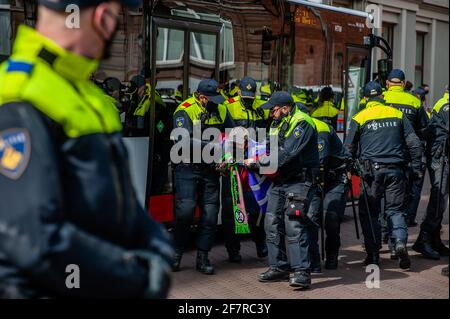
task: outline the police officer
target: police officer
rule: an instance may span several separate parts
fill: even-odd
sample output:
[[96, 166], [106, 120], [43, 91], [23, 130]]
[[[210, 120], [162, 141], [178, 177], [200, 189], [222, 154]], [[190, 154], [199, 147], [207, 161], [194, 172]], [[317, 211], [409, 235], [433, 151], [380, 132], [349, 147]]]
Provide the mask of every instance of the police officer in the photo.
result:
[[[318, 147], [320, 159], [321, 171], [320, 181], [323, 188], [318, 196], [322, 202], [322, 208], [325, 212], [325, 222], [320, 215], [316, 223], [323, 224], [326, 234], [325, 247], [326, 257], [325, 268], [331, 270], [337, 269], [338, 265], [338, 254], [341, 243], [340, 238], [340, 226], [345, 213], [346, 203], [346, 194], [348, 189], [347, 170], [348, 163], [351, 161], [351, 156], [334, 129], [326, 123], [317, 119], [312, 118], [318, 134]], [[313, 225], [312, 236], [312, 240], [310, 249], [312, 266], [311, 267], [313, 273], [321, 273], [321, 261], [318, 242], [318, 228]], [[308, 113], [308, 110], [304, 104], [295, 103], [300, 112]]]
[[[321, 168], [324, 173], [323, 178], [323, 209], [325, 213], [324, 227], [326, 232], [325, 247], [326, 259], [324, 268], [332, 270], [337, 269], [339, 250], [341, 244], [340, 237], [340, 226], [344, 216], [346, 205], [346, 195], [348, 187], [347, 172], [347, 164], [351, 157], [336, 132], [331, 126], [324, 122], [313, 118], [318, 134], [318, 146], [320, 157]], [[312, 262], [312, 269], [318, 269], [320, 273], [320, 256], [317, 243], [318, 233], [316, 230], [315, 235], [315, 244], [313, 245]]]
[[425, 217], [421, 225], [421, 230], [418, 238], [413, 247], [414, 250], [420, 253], [425, 257], [431, 259], [438, 259], [442, 256], [449, 256], [449, 248], [443, 244], [440, 237], [440, 233], [443, 216], [447, 206], [448, 198], [448, 158], [449, 126], [449, 95], [448, 86], [443, 97], [434, 106], [428, 130], [427, 129], [428, 140], [426, 153], [432, 188], [431, 187], [430, 198]]
[[[122, 5], [137, 5], [139, 1], [114, 1], [40, 0], [38, 21], [36, 31], [24, 25], [19, 27], [13, 55], [0, 68], [0, 240], [0, 298], [35, 298], [59, 296], [117, 298], [160, 297], [166, 296], [172, 251], [164, 230], [151, 219], [138, 202], [132, 185], [126, 148], [122, 141], [120, 120], [117, 112], [104, 95], [89, 79], [103, 57], [107, 56], [108, 48], [117, 25], [117, 16]], [[77, 29], [66, 28], [65, 8], [70, 4], [77, 4], [80, 8], [81, 26]], [[76, 264], [82, 279], [79, 289], [69, 289], [66, 285], [67, 267]]]
[[408, 160], [405, 153], [405, 145], [407, 145], [412, 161], [414, 172], [417, 178], [421, 178], [421, 161], [422, 151], [420, 142], [406, 116], [401, 112], [384, 104], [381, 85], [376, 82], [371, 82], [366, 85], [364, 94], [367, 100], [367, 107], [353, 117], [350, 126], [349, 133], [345, 142], [354, 159], [358, 157], [361, 165], [357, 165], [361, 179], [360, 216], [367, 256], [365, 264], [379, 264], [379, 251], [381, 247], [381, 233], [379, 219], [382, 194], [386, 193], [386, 204], [385, 209], [388, 223], [392, 230], [391, 239], [394, 244], [395, 251], [399, 259], [399, 268], [406, 269], [410, 268], [410, 261], [406, 247], [408, 235], [406, 221], [406, 210], [404, 197], [406, 190], [405, 166]]
[[[175, 212], [175, 223], [173, 232], [175, 248], [175, 254], [173, 262], [173, 271], [179, 271], [182, 256], [188, 237], [198, 199], [200, 208], [200, 219], [198, 227], [197, 250], [197, 270], [204, 274], [210, 275], [214, 274], [214, 269], [209, 260], [208, 254], [212, 247], [218, 218], [220, 200], [219, 197], [220, 187], [219, 174], [211, 164], [206, 164], [203, 160], [199, 163], [194, 163], [192, 155], [188, 158], [183, 158], [182, 162], [176, 165], [175, 172], [175, 189], [176, 195]], [[220, 128], [226, 122], [226, 109], [222, 104], [225, 100], [220, 94], [218, 84], [215, 80], [204, 80], [199, 83], [198, 88], [194, 95], [181, 104], [175, 111], [173, 116], [174, 122], [174, 127], [186, 129], [190, 137], [188, 143], [190, 147], [197, 145], [202, 149], [209, 142], [196, 139], [193, 133], [196, 125], [200, 125], [201, 132], [210, 127]]]
[[[406, 83], [405, 79], [405, 75], [403, 71], [399, 69], [393, 69], [390, 73], [386, 82], [387, 90], [383, 94], [386, 105], [391, 106], [401, 111], [407, 117], [414, 129], [416, 134], [422, 142], [423, 148], [425, 143], [424, 139], [423, 132], [427, 127], [428, 123], [428, 117], [425, 110], [422, 106], [421, 100], [409, 92], [405, 90]], [[422, 187], [422, 181], [420, 180], [413, 181], [412, 170], [410, 167], [408, 176], [408, 187], [407, 191], [409, 195], [408, 199], [408, 203], [413, 203], [408, 205], [408, 216], [407, 223], [411, 226], [415, 225], [415, 203], [420, 202], [420, 199]], [[422, 176], [425, 172], [425, 164], [422, 164]]]
[[320, 91], [318, 102], [318, 106], [311, 114], [312, 118], [317, 118], [329, 124], [336, 130], [337, 128], [337, 120], [339, 112], [339, 108], [335, 106], [334, 101], [334, 93], [331, 87], [325, 87]]
[[[296, 111], [293, 98], [286, 92], [275, 92], [267, 104], [263, 104], [262, 109], [271, 109], [271, 115], [274, 120], [271, 126], [270, 136], [278, 136], [278, 157], [273, 159], [277, 163], [271, 163], [270, 157], [260, 158], [259, 165], [263, 167], [272, 164], [276, 164], [278, 175], [269, 194], [269, 202], [265, 220], [265, 226], [269, 256], [270, 269], [259, 275], [259, 281], [266, 282], [285, 280], [289, 277], [289, 267], [294, 271], [290, 279], [290, 286], [294, 287], [309, 288], [311, 284], [311, 267], [309, 253], [311, 219], [315, 219], [320, 203], [312, 201], [317, 188], [315, 181], [315, 175], [320, 165], [317, 144], [317, 133], [312, 119], [306, 114]], [[287, 261], [286, 249], [284, 242], [284, 233], [287, 237], [290, 262]]]
[[[224, 104], [231, 119], [232, 123], [231, 127], [226, 128], [242, 127], [246, 129], [256, 129], [265, 127], [265, 116], [264, 111], [260, 108], [255, 100], [257, 88], [257, 83], [252, 77], [243, 77], [239, 84], [238, 96], [228, 99]], [[222, 220], [225, 236], [225, 245], [231, 262], [240, 262], [242, 258], [240, 254], [240, 242], [239, 237], [235, 234], [234, 215], [231, 201], [230, 180], [227, 176], [222, 177]], [[267, 256], [267, 247], [265, 242], [264, 219], [260, 217], [260, 209], [250, 188], [246, 185], [244, 193], [244, 199], [247, 213], [249, 214], [249, 225], [252, 238], [255, 243], [258, 257], [263, 258]]]

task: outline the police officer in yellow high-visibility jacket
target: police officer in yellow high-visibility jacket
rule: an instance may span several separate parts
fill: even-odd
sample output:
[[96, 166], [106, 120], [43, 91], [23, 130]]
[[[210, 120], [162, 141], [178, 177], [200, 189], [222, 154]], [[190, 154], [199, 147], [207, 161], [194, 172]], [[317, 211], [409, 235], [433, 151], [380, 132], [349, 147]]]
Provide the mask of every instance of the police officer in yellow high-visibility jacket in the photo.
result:
[[[120, 4], [137, 4], [138, 1], [75, 0], [59, 1], [40, 0], [37, 31], [25, 26], [19, 27], [12, 55], [0, 68], [0, 298], [80, 297], [95, 298], [121, 298], [162, 297], [167, 292], [168, 274], [172, 253], [165, 231], [148, 217], [147, 213], [138, 202], [132, 184], [126, 148], [122, 140], [120, 119], [116, 110], [103, 93], [89, 78], [96, 69], [117, 24], [116, 18], [121, 8]], [[67, 29], [64, 11], [68, 4], [79, 5], [82, 24], [79, 29]], [[67, 265], [76, 265], [81, 279], [79, 288], [67, 289]]]
[[[421, 165], [422, 149], [419, 140], [406, 116], [397, 109], [384, 105], [381, 85], [374, 81], [366, 85], [364, 95], [368, 102], [366, 108], [352, 118], [345, 144], [354, 159], [359, 159], [363, 169], [359, 172], [361, 176], [360, 217], [367, 256], [365, 261], [366, 265], [379, 263], [379, 251], [381, 247], [381, 233], [379, 217], [381, 210], [381, 198], [385, 193], [385, 211], [388, 221], [392, 228], [391, 238], [396, 254], [400, 260], [399, 265], [403, 270], [410, 267], [410, 261], [407, 250], [407, 244], [408, 232], [406, 222], [406, 205], [405, 196], [406, 188], [405, 167], [409, 160], [412, 159], [414, 172], [417, 178], [421, 178]], [[409, 158], [405, 156], [406, 152], [411, 153]]]
[[204, 80], [199, 83], [198, 89], [192, 97], [183, 102], [175, 111], [173, 117], [174, 128], [185, 129], [187, 141], [179, 138], [179, 143], [186, 143], [191, 149], [189, 157], [184, 156], [180, 163], [175, 163], [175, 223], [173, 232], [175, 248], [175, 255], [173, 261], [173, 271], [179, 271], [182, 257], [188, 238], [190, 227], [193, 222], [195, 210], [198, 201], [200, 210], [200, 219], [198, 227], [197, 248], [197, 270], [204, 274], [210, 275], [214, 274], [214, 268], [211, 264], [208, 255], [212, 247], [218, 218], [220, 199], [220, 187], [219, 174], [212, 165], [206, 163], [194, 153], [196, 146], [201, 150], [210, 142], [199, 140], [194, 134], [194, 130], [199, 129], [202, 133], [205, 129], [214, 127], [222, 130], [227, 121], [226, 109], [222, 104], [225, 100], [219, 91], [219, 84], [214, 80]]
[[[317, 223], [322, 223], [326, 233], [325, 248], [326, 256], [325, 269], [337, 269], [338, 265], [338, 261], [339, 249], [341, 245], [340, 234], [340, 226], [344, 216], [346, 204], [346, 195], [348, 187], [347, 176], [347, 163], [350, 162], [351, 156], [334, 129], [328, 124], [315, 118], [312, 118], [318, 134], [318, 147], [320, 159], [320, 164], [323, 171], [321, 183], [323, 187], [323, 200], [322, 207], [325, 219], [318, 218]], [[312, 241], [310, 247], [312, 270], [313, 273], [321, 273], [321, 261], [318, 242], [318, 228], [312, 227], [311, 236]], [[300, 111], [308, 114], [308, 109], [297, 104]]]
[[334, 93], [331, 87], [324, 87], [320, 93], [318, 102], [318, 106], [311, 114], [312, 118], [317, 118], [329, 124], [336, 130], [337, 128], [337, 120], [339, 112], [339, 108], [334, 105]]
[[[232, 126], [228, 128], [242, 127], [246, 129], [251, 129], [264, 128], [268, 113], [266, 113], [259, 107], [262, 103], [256, 100], [257, 83], [252, 77], [243, 77], [239, 83], [237, 97], [229, 98], [224, 104], [232, 122]], [[240, 238], [235, 234], [234, 217], [231, 199], [231, 190], [230, 178], [226, 176], [222, 178], [222, 220], [225, 236], [225, 245], [229, 255], [230, 262], [240, 262], [242, 258], [240, 254]], [[252, 238], [256, 245], [257, 253], [258, 257], [263, 258], [267, 256], [267, 247], [265, 243], [264, 219], [260, 217], [260, 209], [256, 201], [250, 188], [246, 187], [244, 194], [244, 199], [247, 213], [249, 214], [249, 222]]]
[[[428, 124], [428, 118], [420, 100], [415, 96], [404, 90], [405, 84], [405, 75], [403, 71], [395, 68], [388, 76], [387, 85], [387, 90], [383, 94], [386, 104], [402, 111], [410, 122], [415, 131], [416, 135], [421, 139], [423, 147], [425, 143], [423, 133]], [[420, 201], [422, 186], [421, 180], [416, 180], [415, 183], [412, 182], [411, 169], [410, 169], [408, 185], [409, 202], [407, 223], [412, 226], [416, 224], [415, 221], [416, 210], [414, 204]], [[423, 175], [425, 171], [425, 163], [423, 163], [422, 168]]]

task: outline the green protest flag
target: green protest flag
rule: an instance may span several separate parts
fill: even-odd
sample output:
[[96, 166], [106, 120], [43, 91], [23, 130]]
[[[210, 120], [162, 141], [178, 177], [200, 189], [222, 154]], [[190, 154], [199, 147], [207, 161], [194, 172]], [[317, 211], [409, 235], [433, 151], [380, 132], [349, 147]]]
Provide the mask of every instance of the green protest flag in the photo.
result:
[[233, 212], [235, 224], [235, 234], [249, 234], [250, 232], [248, 221], [248, 217], [245, 208], [242, 186], [237, 165], [230, 165], [231, 190], [233, 206]]

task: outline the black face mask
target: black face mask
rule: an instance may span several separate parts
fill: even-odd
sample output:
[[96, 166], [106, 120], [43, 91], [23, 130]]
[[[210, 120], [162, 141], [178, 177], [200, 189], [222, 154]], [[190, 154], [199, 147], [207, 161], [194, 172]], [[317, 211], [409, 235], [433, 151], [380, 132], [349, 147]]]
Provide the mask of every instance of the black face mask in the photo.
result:
[[254, 100], [252, 99], [251, 99], [246, 98], [242, 99], [242, 102], [245, 107], [245, 108], [250, 109], [254, 108], [253, 107]]
[[209, 100], [206, 106], [206, 109], [210, 112], [215, 111], [217, 109], [218, 105], [210, 101]]

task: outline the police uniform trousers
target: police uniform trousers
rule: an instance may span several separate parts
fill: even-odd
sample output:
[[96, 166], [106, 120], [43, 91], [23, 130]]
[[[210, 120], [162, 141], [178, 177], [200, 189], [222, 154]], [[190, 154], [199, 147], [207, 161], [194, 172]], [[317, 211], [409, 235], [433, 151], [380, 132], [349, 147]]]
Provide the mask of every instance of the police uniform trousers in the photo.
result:
[[[238, 253], [240, 250], [240, 237], [235, 232], [235, 224], [231, 192], [231, 185], [230, 176], [222, 177], [221, 203], [222, 207], [221, 213], [223, 230], [224, 234], [225, 246], [229, 253]], [[250, 235], [256, 246], [262, 248], [265, 240], [264, 221], [264, 215], [262, 215], [260, 220], [260, 208], [251, 190], [249, 191], [244, 191], [244, 199], [246, 211], [248, 215], [248, 219], [250, 231]]]
[[[290, 268], [295, 271], [311, 271], [311, 265], [309, 251], [311, 226], [310, 222], [300, 218], [287, 216], [285, 212], [287, 205], [287, 197], [289, 193], [300, 194], [304, 194], [305, 190], [305, 181], [290, 181], [282, 183], [275, 182], [269, 193], [269, 199], [265, 222], [266, 239], [268, 250], [269, 263], [270, 267], [286, 270]], [[308, 193], [306, 197], [310, 203], [308, 213], [311, 219], [316, 219], [316, 215], [319, 210], [320, 200], [318, 204], [315, 199], [317, 191], [317, 187], [313, 185]], [[286, 238], [287, 240], [287, 247], [290, 262], [288, 262], [286, 251]]]
[[[364, 237], [365, 246], [367, 253], [376, 253], [382, 248], [381, 237], [381, 233], [380, 216], [383, 196], [385, 196], [385, 205], [384, 209], [386, 217], [387, 226], [390, 231], [390, 241], [393, 243], [400, 241], [406, 244], [408, 235], [406, 220], [407, 211], [405, 198], [407, 189], [405, 172], [403, 168], [392, 165], [387, 165], [373, 170], [373, 178], [364, 181], [367, 192], [368, 205], [370, 210], [370, 215], [367, 210], [363, 188], [363, 180], [361, 180], [361, 193], [359, 201], [359, 208], [360, 220]], [[373, 233], [372, 231], [371, 223], [373, 227]]]
[[[323, 197], [323, 202], [320, 211], [324, 210], [325, 220], [324, 227], [326, 236], [325, 243], [325, 250], [327, 254], [337, 254], [341, 245], [340, 234], [340, 228], [345, 213], [346, 203], [346, 195], [348, 188], [348, 184], [346, 174], [344, 171], [326, 174], [326, 179]], [[318, 241], [319, 237], [319, 229], [313, 224], [311, 232], [311, 245], [310, 249], [312, 268], [316, 267], [320, 265], [320, 253]], [[317, 214], [318, 217], [316, 223], [322, 225], [323, 214]], [[320, 203], [322, 194], [320, 192], [318, 195]]]
[[178, 251], [183, 251], [188, 240], [190, 227], [194, 220], [195, 209], [198, 203], [200, 210], [200, 219], [198, 225], [197, 250], [207, 252], [211, 250], [214, 240], [214, 234], [217, 226], [220, 201], [219, 195], [220, 189], [219, 175], [212, 166], [200, 164], [178, 164], [175, 170], [175, 222], [173, 232], [175, 248]]
[[408, 203], [407, 208], [408, 206], [408, 220], [413, 221], [416, 219], [417, 213], [421, 198], [421, 195], [424, 183], [426, 170], [426, 164], [423, 164], [422, 171], [423, 175], [421, 179], [414, 180], [412, 170], [409, 175], [409, 183], [408, 181], [410, 191]]
[[[435, 158], [433, 157], [428, 159], [428, 167], [430, 174], [431, 189], [429, 202], [424, 220], [421, 225], [422, 230], [431, 234], [436, 234], [440, 232], [444, 212], [446, 211], [449, 198], [449, 187], [448, 182], [449, 168], [448, 161], [443, 167], [443, 158]], [[441, 177], [442, 179], [442, 187], [440, 197], [439, 194], [439, 190], [441, 183]], [[439, 211], [438, 210], [438, 198], [440, 198]], [[444, 166], [444, 171], [441, 170]]]

